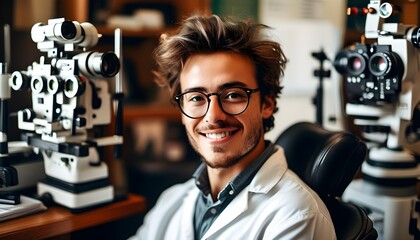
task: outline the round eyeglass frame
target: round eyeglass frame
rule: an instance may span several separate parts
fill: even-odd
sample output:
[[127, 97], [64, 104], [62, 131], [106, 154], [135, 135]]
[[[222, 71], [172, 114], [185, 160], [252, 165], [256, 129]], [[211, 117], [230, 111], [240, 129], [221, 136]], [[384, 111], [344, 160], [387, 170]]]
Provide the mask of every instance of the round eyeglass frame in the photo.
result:
[[[252, 89], [241, 87], [230, 87], [224, 89], [217, 93], [207, 93], [207, 94], [201, 91], [191, 91], [185, 92], [175, 96], [174, 99], [177, 103], [182, 113], [186, 116], [193, 119], [196, 119], [204, 117], [207, 113], [209, 109], [211, 100], [210, 97], [213, 96], [217, 96], [217, 98], [219, 106], [224, 113], [233, 116], [241, 114], [248, 108], [251, 95], [259, 91], [259, 88]], [[246, 105], [243, 109], [243, 110], [239, 112], [234, 114], [227, 112], [226, 112], [220, 99], [221, 94], [224, 92], [229, 90], [230, 89], [243, 89], [247, 96], [247, 101]], [[184, 95], [192, 93], [192, 92], [196, 92], [201, 94], [206, 97], [207, 103], [206, 101], [207, 106], [206, 110], [202, 115], [195, 117], [188, 115], [184, 110], [181, 103], [181, 100]]]

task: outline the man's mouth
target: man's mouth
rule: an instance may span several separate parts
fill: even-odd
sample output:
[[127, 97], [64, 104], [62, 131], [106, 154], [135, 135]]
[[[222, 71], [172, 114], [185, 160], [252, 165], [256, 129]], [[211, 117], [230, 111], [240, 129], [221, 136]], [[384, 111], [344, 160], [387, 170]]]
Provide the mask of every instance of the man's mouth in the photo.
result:
[[226, 138], [231, 136], [235, 134], [238, 130], [239, 129], [225, 129], [227, 130], [211, 131], [206, 131], [199, 133], [209, 139], [214, 140], [218, 140]]
[[219, 133], [207, 133], [204, 135], [208, 138], [213, 139], [219, 139], [230, 136], [233, 133], [231, 132], [221, 132]]

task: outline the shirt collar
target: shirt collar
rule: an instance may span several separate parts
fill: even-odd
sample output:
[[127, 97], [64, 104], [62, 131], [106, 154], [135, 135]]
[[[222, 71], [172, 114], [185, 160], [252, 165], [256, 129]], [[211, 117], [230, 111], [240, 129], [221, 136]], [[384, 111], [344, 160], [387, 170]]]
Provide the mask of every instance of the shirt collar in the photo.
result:
[[[242, 171], [228, 183], [218, 195], [218, 199], [221, 200], [225, 197], [232, 195], [232, 190], [235, 195], [248, 185], [257, 172], [267, 159], [272, 155], [275, 150], [275, 145], [269, 141], [265, 141], [265, 150], [253, 161]], [[206, 196], [210, 193], [210, 185], [206, 166], [203, 162], [192, 175], [195, 180], [196, 185], [201, 192]]]

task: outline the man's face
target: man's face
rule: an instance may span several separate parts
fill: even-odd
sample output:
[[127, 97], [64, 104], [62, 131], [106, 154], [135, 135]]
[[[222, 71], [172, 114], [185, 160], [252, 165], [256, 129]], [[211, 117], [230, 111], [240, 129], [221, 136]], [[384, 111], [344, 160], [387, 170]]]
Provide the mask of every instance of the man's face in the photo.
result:
[[[267, 103], [261, 104], [260, 91], [250, 95], [248, 107], [244, 112], [238, 115], [231, 115], [224, 113], [219, 104], [217, 95], [210, 96], [210, 100], [208, 112], [201, 118], [195, 119], [182, 115], [182, 121], [185, 126], [189, 140], [194, 149], [200, 154], [208, 166], [215, 168], [227, 168], [233, 166], [239, 162], [246, 153], [246, 159], [255, 158], [264, 148], [264, 133], [262, 120], [271, 116], [274, 108], [274, 100], [268, 99]], [[181, 91], [182, 93], [197, 89], [206, 93], [218, 93], [227, 87], [241, 87], [251, 89], [255, 89], [259, 87], [255, 78], [255, 67], [249, 58], [236, 54], [219, 52], [210, 54], [199, 54], [191, 56], [185, 64], [180, 77]]]

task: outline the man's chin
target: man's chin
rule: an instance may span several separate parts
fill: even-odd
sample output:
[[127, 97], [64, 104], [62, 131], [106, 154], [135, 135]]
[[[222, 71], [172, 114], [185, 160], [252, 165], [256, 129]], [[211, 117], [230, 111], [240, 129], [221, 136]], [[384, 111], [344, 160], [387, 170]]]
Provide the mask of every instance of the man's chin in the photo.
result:
[[212, 168], [216, 169], [225, 168], [229, 168], [233, 166], [239, 162], [241, 158], [239, 157], [227, 156], [226, 153], [218, 153], [220, 154], [215, 154], [210, 157], [203, 157], [203, 160], [206, 165]]

